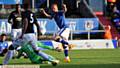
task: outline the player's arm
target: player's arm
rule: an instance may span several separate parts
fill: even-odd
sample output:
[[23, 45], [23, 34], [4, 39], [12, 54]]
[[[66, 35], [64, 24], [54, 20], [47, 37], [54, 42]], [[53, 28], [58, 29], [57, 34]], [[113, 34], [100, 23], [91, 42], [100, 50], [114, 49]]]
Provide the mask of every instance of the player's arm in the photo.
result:
[[60, 52], [63, 50], [59, 48], [58, 47], [56, 48], [52, 47], [54, 46], [49, 46], [41, 43], [41, 42], [38, 41], [37, 43], [38, 47], [39, 47], [50, 50], [54, 50]]
[[8, 18], [8, 23], [12, 24], [13, 22], [13, 13], [11, 13]]
[[40, 9], [40, 10], [46, 17], [51, 18], [53, 17], [47, 13], [46, 13], [44, 9]]
[[22, 33], [20, 37], [23, 37], [23, 34], [26, 32], [28, 24], [28, 19], [26, 18], [23, 19], [23, 24]]
[[67, 8], [65, 4], [62, 5], [63, 12], [67, 12]]
[[41, 35], [40, 27], [39, 26], [38, 22], [35, 23], [37, 27], [38, 36]]
[[34, 21], [35, 24], [37, 28], [38, 36], [41, 35], [40, 26], [37, 21], [37, 17], [36, 19], [35, 15], [33, 15]]
[[55, 49], [51, 46], [49, 46], [45, 45], [38, 41], [37, 43], [38, 47], [39, 47], [46, 49], [53, 50]]

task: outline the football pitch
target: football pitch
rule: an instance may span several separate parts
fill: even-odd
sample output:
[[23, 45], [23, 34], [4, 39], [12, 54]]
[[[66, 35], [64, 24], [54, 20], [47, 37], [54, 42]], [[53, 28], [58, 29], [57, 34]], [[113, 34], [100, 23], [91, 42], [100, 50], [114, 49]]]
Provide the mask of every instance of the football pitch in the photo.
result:
[[[71, 61], [70, 63], [65, 63], [64, 61], [64, 57], [63, 52], [48, 51], [44, 51], [47, 53], [54, 56], [55, 57], [60, 60], [60, 63], [56, 66], [55, 67], [50, 64], [39, 64], [40, 66], [40, 68], [120, 68], [120, 48], [116, 48], [118, 49], [98, 49], [82, 50], [73, 50], [68, 53], [70, 53]], [[21, 58], [19, 59], [12, 59], [9, 64], [12, 65], [19, 65], [23, 64], [32, 65], [32, 63], [27, 59]], [[0, 57], [0, 63], [2, 63], [3, 59], [3, 57]]]

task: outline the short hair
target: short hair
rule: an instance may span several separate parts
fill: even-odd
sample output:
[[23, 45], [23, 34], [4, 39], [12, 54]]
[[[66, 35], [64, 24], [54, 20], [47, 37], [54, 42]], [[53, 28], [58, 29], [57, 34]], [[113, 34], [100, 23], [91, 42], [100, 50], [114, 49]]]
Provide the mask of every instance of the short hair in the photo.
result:
[[20, 6], [20, 4], [16, 4], [16, 6]]
[[30, 4], [26, 3], [24, 5], [23, 3], [23, 8], [26, 9], [30, 8]]
[[4, 33], [0, 35], [1, 36], [8, 36]]
[[57, 3], [53, 3], [52, 6], [58, 6]]
[[16, 4], [17, 5], [15, 5], [17, 9], [19, 5], [20, 7], [20, 4]]

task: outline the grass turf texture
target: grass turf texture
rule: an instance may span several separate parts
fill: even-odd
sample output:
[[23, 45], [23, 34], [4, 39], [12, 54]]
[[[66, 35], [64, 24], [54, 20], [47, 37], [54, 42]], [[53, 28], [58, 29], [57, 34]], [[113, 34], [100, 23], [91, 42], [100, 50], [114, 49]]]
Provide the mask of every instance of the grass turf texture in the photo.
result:
[[[118, 49], [101, 49], [85, 50], [73, 50], [68, 53], [70, 53], [71, 61], [70, 63], [65, 63], [64, 61], [64, 57], [63, 52], [46, 51], [45, 52], [49, 54], [54, 56], [55, 57], [60, 60], [60, 62], [57, 66], [53, 67], [52, 65], [48, 64], [40, 64], [40, 68], [120, 68], [120, 48], [116, 48]], [[9, 64], [11, 65], [12, 64], [24, 64], [31, 65], [32, 63], [27, 59], [22, 58], [20, 59], [15, 59], [11, 60]], [[0, 57], [0, 63], [2, 63], [3, 59], [3, 57]]]

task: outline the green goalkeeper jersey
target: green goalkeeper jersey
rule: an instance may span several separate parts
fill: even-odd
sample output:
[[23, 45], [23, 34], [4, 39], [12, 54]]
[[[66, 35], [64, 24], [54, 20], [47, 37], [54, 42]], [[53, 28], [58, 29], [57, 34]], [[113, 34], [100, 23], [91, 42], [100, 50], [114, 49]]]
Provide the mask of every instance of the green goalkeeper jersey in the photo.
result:
[[[41, 62], [45, 60], [44, 59], [35, 53], [32, 47], [27, 43], [25, 43], [19, 51], [19, 55], [17, 56], [19, 56], [24, 52], [25, 52], [32, 63], [43, 63]], [[37, 43], [38, 47], [39, 47], [47, 49], [53, 50], [53, 47], [44, 45], [42, 43], [38, 42]], [[51, 56], [50, 56], [49, 57], [53, 59], [55, 58]]]
[[37, 46], [42, 48], [50, 50], [54, 50], [55, 49], [51, 46], [48, 46], [43, 44], [39, 42], [37, 42]]

